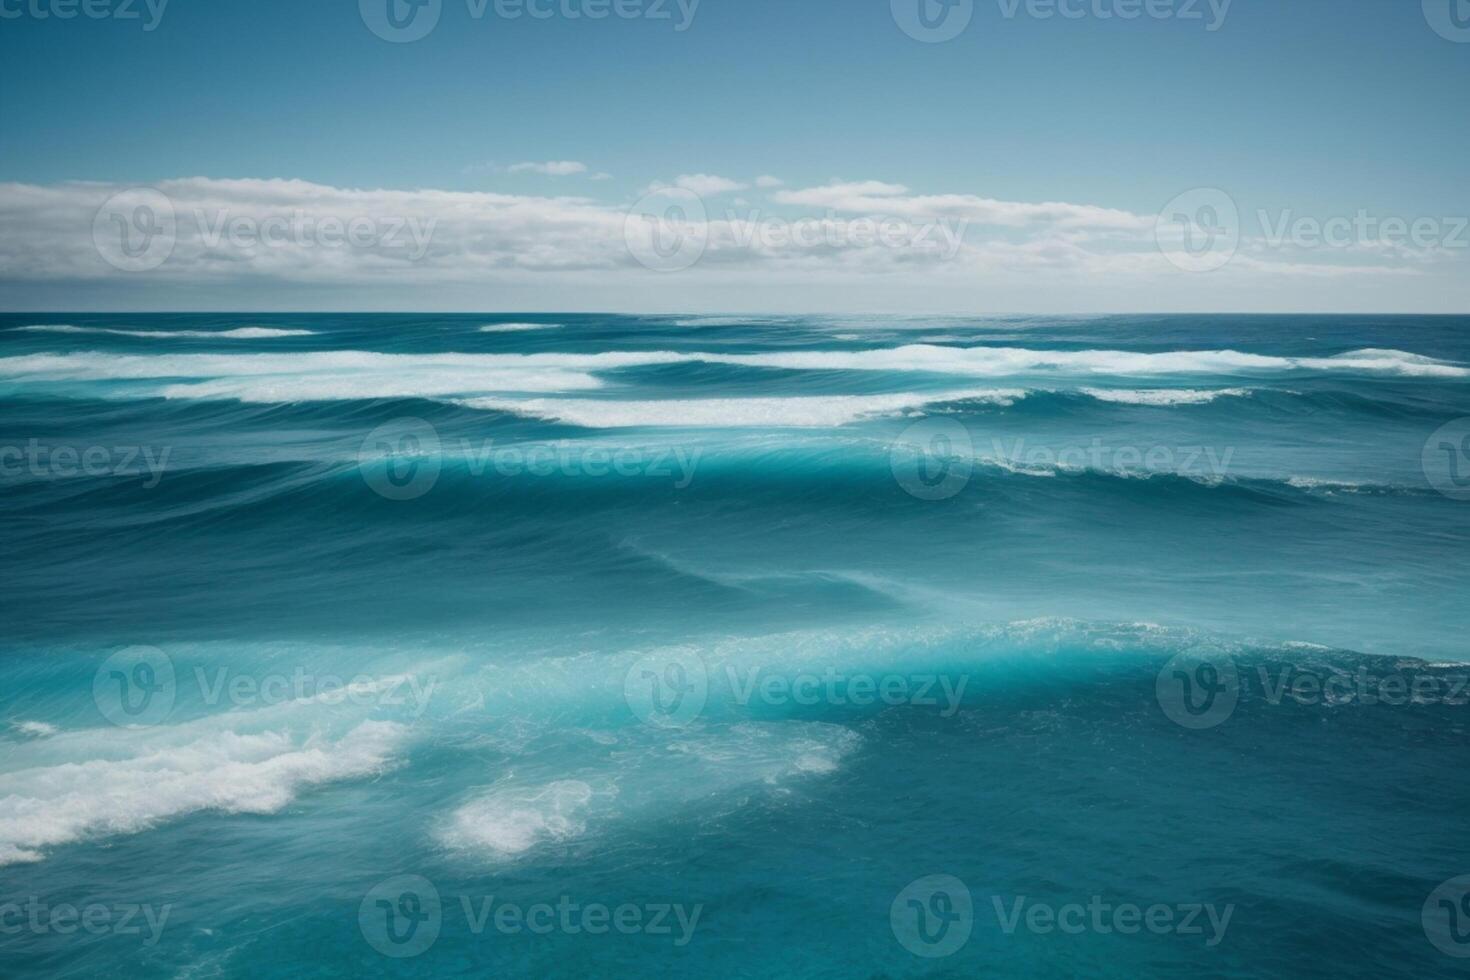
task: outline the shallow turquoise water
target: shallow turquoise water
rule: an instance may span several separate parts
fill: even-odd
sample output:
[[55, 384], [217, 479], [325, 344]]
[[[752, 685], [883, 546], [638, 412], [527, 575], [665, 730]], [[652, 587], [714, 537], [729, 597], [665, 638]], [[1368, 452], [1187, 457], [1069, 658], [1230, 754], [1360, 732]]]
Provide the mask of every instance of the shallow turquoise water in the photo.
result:
[[1466, 809], [1464, 590], [1470, 568], [1470, 319], [1422, 317], [830, 318], [792, 317], [75, 315], [0, 316], [0, 463], [5, 685], [0, 692], [0, 945], [8, 976], [648, 975], [679, 970], [719, 976], [1451, 976], [1463, 971], [1459, 876], [1470, 873], [1459, 817]]

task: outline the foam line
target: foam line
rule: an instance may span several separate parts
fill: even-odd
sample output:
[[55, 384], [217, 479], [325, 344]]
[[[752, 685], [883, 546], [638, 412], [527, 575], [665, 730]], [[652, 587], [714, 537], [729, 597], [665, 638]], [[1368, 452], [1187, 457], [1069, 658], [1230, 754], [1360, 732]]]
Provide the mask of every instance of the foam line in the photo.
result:
[[640, 401], [577, 399], [540, 399], [520, 401], [497, 398], [470, 399], [464, 403], [470, 407], [497, 410], [590, 428], [647, 427], [838, 427], [866, 417], [907, 413], [933, 404], [963, 401], [982, 401], [1005, 407], [1026, 396], [1024, 389], [993, 389], [943, 393], [903, 393], [890, 395]]
[[[286, 730], [243, 732], [210, 728], [208, 724], [187, 725], [160, 732], [169, 741], [141, 740], [126, 757], [99, 757], [6, 773], [7, 793], [0, 800], [0, 865], [41, 860], [46, 849], [98, 835], [136, 833], [166, 819], [200, 811], [264, 814], [280, 811], [305, 787], [372, 774], [385, 768], [409, 731], [403, 724], [365, 720], [336, 739], [314, 734], [298, 738]], [[111, 733], [113, 756], [128, 745], [130, 732]]]
[[157, 330], [134, 330], [66, 325], [31, 325], [15, 328], [22, 331], [76, 334], [108, 334], [149, 338], [171, 339], [177, 338], [232, 339], [264, 339], [316, 335], [316, 331], [300, 329], [290, 329], [259, 327], [243, 327], [220, 331], [192, 330], [167, 331]]
[[1196, 405], [1210, 403], [1222, 397], [1249, 397], [1251, 392], [1246, 389], [1237, 388], [1213, 390], [1169, 389], [1138, 390], [1081, 388], [1082, 393], [1099, 401], [1122, 404], [1164, 407], [1180, 405]]

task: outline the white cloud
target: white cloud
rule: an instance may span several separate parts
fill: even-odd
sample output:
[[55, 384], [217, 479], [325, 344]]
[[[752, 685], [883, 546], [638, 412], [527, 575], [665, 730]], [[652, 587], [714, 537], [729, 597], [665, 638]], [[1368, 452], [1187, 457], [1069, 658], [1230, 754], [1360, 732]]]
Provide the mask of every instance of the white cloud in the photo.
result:
[[784, 182], [779, 178], [768, 175], [763, 175], [756, 178], [755, 183], [757, 187], [766, 189], [784, 186]]
[[[93, 183], [46, 185], [0, 184], [0, 220], [13, 235], [0, 236], [0, 278], [14, 280], [129, 278], [193, 282], [279, 280], [289, 282], [370, 283], [383, 275], [418, 282], [523, 274], [538, 270], [606, 269], [632, 263], [622, 246], [623, 215], [619, 209], [580, 197], [543, 197], [482, 192], [372, 190], [340, 188], [297, 180], [187, 178], [155, 183], [171, 204], [177, 238], [165, 262], [145, 274], [121, 272], [106, 262], [93, 240], [94, 216], [121, 186]], [[104, 214], [103, 232], [117, 235]]]
[[672, 185], [656, 182], [647, 188], [647, 193], [653, 193], [673, 187], [691, 192], [702, 197], [713, 196], [744, 190], [748, 185], [729, 178], [701, 173], [702, 174], [681, 175], [674, 180]]
[[[1010, 202], [966, 194], [914, 195], [904, 185], [860, 182], [784, 191], [772, 196], [800, 212], [801, 221], [770, 235], [771, 216], [741, 205], [709, 206], [708, 248], [696, 267], [656, 279], [671, 305], [717, 306], [764, 296], [770, 305], [843, 308], [878, 290], [899, 308], [943, 300], [949, 308], [1154, 309], [1165, 296], [1178, 308], [1239, 308], [1240, 297], [1295, 308], [1289, 297], [1315, 297], [1314, 308], [1339, 308], [1347, 300], [1420, 309], [1415, 295], [1462, 308], [1467, 301], [1466, 250], [1386, 255], [1367, 250], [1278, 249], [1249, 237], [1228, 267], [1204, 276], [1170, 266], [1153, 241], [1153, 217], [1089, 204]], [[129, 273], [107, 263], [93, 237], [99, 208], [124, 185], [0, 183], [0, 301], [25, 309], [24, 290], [49, 285], [64, 308], [88, 284], [140, 296], [172, 297], [194, 306], [230, 289], [256, 296], [286, 295], [274, 287], [380, 290], [408, 308], [464, 290], [466, 309], [506, 295], [543, 296], [542, 308], [573, 308], [626, 288], [624, 308], [648, 305], [650, 274], [632, 258], [625, 240], [626, 205], [582, 196], [540, 196], [477, 192], [340, 188], [298, 180], [187, 178], [156, 183], [174, 210], [176, 241], [165, 262], [147, 272]], [[875, 242], [874, 230], [888, 223], [940, 229], [926, 248], [901, 235], [896, 243]], [[255, 233], [236, 240], [229, 232], [242, 225]], [[354, 226], [367, 232], [354, 240], [343, 233]], [[1402, 294], [1386, 292], [1388, 283], [1402, 283]], [[98, 234], [118, 233], [105, 219]]]
[[511, 165], [507, 171], [514, 174], [523, 173], [533, 173], [551, 176], [567, 176], [585, 173], [588, 169], [586, 164], [576, 161], [548, 161], [544, 162], [524, 162]]
[[832, 206], [829, 202], [850, 199], [905, 195], [908, 191], [907, 186], [876, 181], [847, 182], [833, 181], [827, 185], [803, 190], [784, 191], [777, 195], [778, 200], [788, 200], [792, 203], [815, 203], [821, 206]]
[[835, 183], [819, 187], [779, 192], [773, 196], [778, 203], [824, 208], [840, 212], [889, 215], [917, 220], [945, 218], [964, 219], [977, 224], [1018, 228], [1027, 226], [1048, 225], [1065, 228], [1120, 229], [1135, 232], [1152, 232], [1155, 215], [1139, 215], [1123, 210], [1058, 202], [1028, 203], [1003, 201], [965, 194], [928, 195], [910, 195], [906, 186], [875, 181], [853, 183]]

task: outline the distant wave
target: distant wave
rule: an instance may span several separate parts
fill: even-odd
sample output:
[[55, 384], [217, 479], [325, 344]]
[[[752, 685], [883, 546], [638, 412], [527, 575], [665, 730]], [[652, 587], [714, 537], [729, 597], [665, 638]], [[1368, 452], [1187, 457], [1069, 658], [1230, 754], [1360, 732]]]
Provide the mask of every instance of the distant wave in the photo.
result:
[[[737, 806], [752, 792], [775, 791], [839, 771], [864, 738], [847, 725], [793, 718], [771, 721], [753, 718], [741, 686], [760, 676], [794, 677], [830, 669], [848, 674], [968, 672], [1008, 655], [1059, 661], [1076, 651], [1163, 657], [1208, 642], [1232, 653], [1248, 651], [1199, 631], [1146, 624], [1037, 619], [983, 626], [956, 624], [832, 628], [718, 639], [698, 647], [643, 649], [483, 663], [447, 690], [454, 702], [430, 717], [504, 719], [509, 725], [483, 731], [485, 742], [503, 747], [515, 764], [450, 806], [433, 834], [447, 849], [494, 860], [512, 859], [546, 843], [571, 842], [612, 821], [662, 816], [685, 806]], [[363, 719], [360, 709], [322, 695], [249, 711], [228, 711], [176, 724], [71, 731], [14, 746], [0, 807], [0, 865], [39, 861], [54, 848], [79, 841], [146, 831], [191, 813], [278, 814], [311, 787], [374, 776], [404, 762], [413, 731], [407, 724]], [[707, 716], [713, 724], [682, 728], [671, 742], [654, 726], [628, 723], [624, 681], [637, 663], [681, 663], [695, 657], [708, 678]], [[567, 766], [561, 753], [545, 765], [528, 745], [549, 725], [567, 737], [584, 735], [602, 750]], [[567, 728], [568, 718], [580, 718], [591, 730]]]
[[1289, 486], [1303, 490], [1315, 490], [1331, 493], [1342, 492], [1349, 493], [1402, 491], [1409, 488], [1400, 488], [1376, 484], [1369, 484], [1361, 482], [1297, 476], [1293, 476], [1286, 481]]
[[15, 328], [24, 331], [76, 334], [106, 334], [150, 338], [261, 339], [316, 335], [316, 331], [300, 329], [290, 329], [259, 327], [243, 327], [220, 331], [192, 330], [167, 331], [157, 330], [133, 330], [65, 325], [32, 325]]
[[[288, 732], [271, 730], [243, 733], [226, 727], [230, 718], [217, 718], [150, 731], [126, 732], [117, 730], [77, 733], [70, 737], [81, 752], [75, 761], [7, 773], [7, 795], [0, 799], [0, 866], [42, 860], [45, 849], [97, 835], [140, 832], [165, 819], [203, 810], [261, 814], [278, 812], [304, 787], [372, 774], [384, 769], [409, 729], [393, 722], [364, 721], [334, 740], [319, 734], [309, 738], [293, 738]], [[46, 744], [59, 747], [60, 739], [49, 739]]]
[[[291, 354], [222, 354], [116, 355], [93, 352], [27, 355], [0, 359], [0, 377], [34, 381], [171, 380], [147, 391], [149, 395], [169, 398], [230, 399], [251, 403], [272, 403], [389, 398], [430, 398], [480, 393], [575, 391], [602, 387], [602, 382], [587, 372], [557, 366], [561, 361], [535, 356], [447, 354], [411, 355], [355, 351], [316, 351]], [[616, 367], [642, 356], [614, 354], [589, 358], [593, 365]]]
[[637, 401], [577, 399], [543, 399], [522, 401], [494, 398], [469, 399], [463, 403], [470, 407], [505, 411], [590, 428], [647, 427], [837, 427], [867, 417], [908, 412], [933, 404], [963, 401], [979, 401], [1007, 407], [1028, 394], [1019, 388], [939, 393], [911, 393], [872, 395]]
[[1345, 493], [1387, 496], [1436, 496], [1432, 488], [1403, 484], [1363, 482], [1298, 476], [1236, 475], [1217, 471], [1207, 453], [1202, 451], [1199, 459], [1193, 461], [1196, 468], [1185, 470], [1103, 467], [1050, 460], [1040, 461], [1028, 458], [1013, 458], [1002, 455], [977, 455], [972, 458], [973, 463], [999, 471], [1006, 476], [1045, 478], [1065, 477], [1082, 480], [1129, 481], [1152, 481], [1185, 489], [1230, 490], [1277, 496], [1287, 494], [1294, 496]]
[[1470, 368], [1399, 350], [1363, 349], [1323, 358], [1280, 357], [1227, 350], [1182, 351], [1151, 353], [1111, 350], [1064, 351], [993, 347], [953, 347], [917, 344], [893, 348], [858, 351], [819, 351], [767, 353], [747, 355], [693, 354], [684, 356], [715, 362], [791, 369], [915, 371], [997, 377], [1034, 372], [1053, 372], [1078, 375], [1136, 376], [1170, 374], [1233, 374], [1300, 370], [1321, 371], [1357, 371], [1408, 376], [1453, 378], [1470, 377]]
[[756, 326], [784, 322], [791, 322], [798, 318], [787, 316], [757, 315], [740, 316], [721, 315], [700, 315], [674, 320], [672, 325], [680, 327], [723, 327]]
[[[1470, 368], [1402, 351], [1365, 349], [1324, 358], [1273, 357], [1226, 350], [1147, 353], [1102, 350], [1069, 352], [1008, 348], [970, 348], [914, 345], [861, 351], [797, 351], [748, 354], [659, 351], [615, 351], [592, 353], [469, 354], [393, 354], [364, 351], [315, 351], [294, 353], [121, 355], [97, 352], [22, 355], [0, 359], [0, 378], [41, 381], [165, 380], [169, 383], [150, 393], [170, 398], [236, 399], [249, 402], [280, 402], [397, 397], [471, 397], [513, 392], [557, 392], [596, 389], [605, 384], [595, 373], [631, 368], [700, 363], [794, 370], [917, 372], [991, 378], [1044, 373], [1067, 377], [1187, 375], [1293, 371], [1364, 372], [1430, 378], [1470, 378]], [[1169, 389], [1173, 394], [1109, 392], [1099, 397], [1116, 400], [1135, 396], [1140, 404], [1183, 403], [1206, 396], [1194, 389]]]
[[1175, 389], [1135, 390], [1086, 388], [1079, 389], [1082, 393], [1100, 401], [1123, 404], [1165, 407], [1169, 406], [1206, 404], [1222, 397], [1249, 397], [1251, 392], [1246, 389], [1237, 388], [1213, 390]]
[[508, 322], [504, 323], [487, 324], [478, 328], [479, 332], [488, 333], [507, 333], [557, 329], [561, 328], [563, 324], [551, 323], [538, 323]]

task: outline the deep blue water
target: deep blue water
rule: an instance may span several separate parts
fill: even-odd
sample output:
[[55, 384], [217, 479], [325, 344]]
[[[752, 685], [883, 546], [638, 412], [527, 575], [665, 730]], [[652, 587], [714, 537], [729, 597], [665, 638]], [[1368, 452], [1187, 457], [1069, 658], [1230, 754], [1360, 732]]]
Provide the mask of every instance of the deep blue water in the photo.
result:
[[1027, 977], [1459, 976], [1470, 966], [1469, 846], [1464, 833], [1470, 664], [1464, 624], [1470, 574], [1470, 317], [1153, 316], [1069, 318], [0, 314], [0, 657], [0, 975], [152, 977], [558, 976]]

